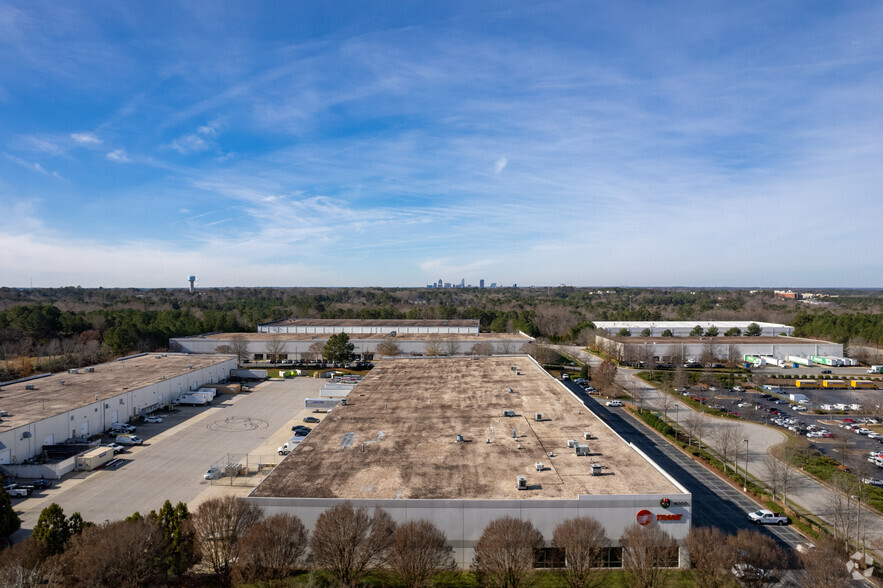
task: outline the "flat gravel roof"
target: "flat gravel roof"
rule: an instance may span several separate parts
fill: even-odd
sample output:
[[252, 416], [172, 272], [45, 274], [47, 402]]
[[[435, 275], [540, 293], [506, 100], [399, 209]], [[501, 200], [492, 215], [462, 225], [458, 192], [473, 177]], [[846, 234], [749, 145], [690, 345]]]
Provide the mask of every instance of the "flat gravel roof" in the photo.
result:
[[[465, 499], [576, 499], [579, 494], [615, 495], [681, 493], [677, 487], [584, 407], [571, 393], [527, 356], [508, 357], [383, 359], [347, 397], [347, 405], [335, 408], [291, 454], [250, 494], [254, 497]], [[566, 446], [569, 439], [588, 445], [590, 456], [577, 456], [574, 449]], [[603, 476], [590, 476], [592, 461], [604, 465]], [[527, 478], [528, 490], [516, 490], [516, 476]], [[584, 440], [584, 432], [590, 432], [592, 439]], [[504, 416], [504, 411], [512, 411], [516, 416]], [[542, 472], [534, 464], [543, 463]]]
[[[408, 341], [443, 340], [452, 340], [468, 342], [479, 342], [489, 340], [510, 340], [524, 342], [529, 342], [533, 339], [521, 333], [400, 333], [394, 336], [388, 333], [347, 333], [350, 340], [382, 340], [386, 339]], [[249, 341], [269, 341], [273, 339], [289, 341], [326, 340], [334, 333], [278, 333], [248, 332], [246, 333], [216, 333], [212, 334], [178, 338], [182, 339], [208, 339], [222, 341], [230, 341], [233, 336], [240, 336]]]
[[52, 417], [100, 400], [112, 398], [130, 390], [136, 390], [167, 379], [229, 360], [231, 356], [211, 355], [195, 355], [164, 353], [153, 353], [91, 366], [93, 372], [80, 367], [76, 373], [62, 372], [17, 383], [0, 385], [0, 410], [5, 410], [10, 414], [0, 422], [0, 432]]

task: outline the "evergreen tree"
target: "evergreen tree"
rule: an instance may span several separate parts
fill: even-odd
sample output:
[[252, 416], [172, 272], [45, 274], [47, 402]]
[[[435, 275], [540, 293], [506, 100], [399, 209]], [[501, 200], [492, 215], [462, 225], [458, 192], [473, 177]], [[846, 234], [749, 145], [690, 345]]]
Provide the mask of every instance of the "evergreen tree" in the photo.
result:
[[196, 561], [196, 555], [194, 534], [187, 521], [189, 513], [186, 503], [180, 502], [173, 507], [169, 500], [166, 500], [158, 513], [151, 511], [149, 518], [155, 520], [162, 532], [168, 548], [168, 555], [166, 559], [167, 571], [169, 575], [179, 575], [187, 571]]
[[62, 508], [57, 503], [53, 503], [42, 510], [32, 534], [33, 539], [42, 545], [50, 556], [63, 553], [71, 535], [71, 530]]
[[12, 507], [11, 500], [8, 494], [4, 488], [0, 487], [0, 538], [5, 539], [20, 529], [22, 522]]
[[350, 343], [347, 333], [339, 333], [330, 336], [323, 349], [323, 356], [326, 360], [334, 362], [347, 362], [352, 360], [354, 356], [354, 344]]

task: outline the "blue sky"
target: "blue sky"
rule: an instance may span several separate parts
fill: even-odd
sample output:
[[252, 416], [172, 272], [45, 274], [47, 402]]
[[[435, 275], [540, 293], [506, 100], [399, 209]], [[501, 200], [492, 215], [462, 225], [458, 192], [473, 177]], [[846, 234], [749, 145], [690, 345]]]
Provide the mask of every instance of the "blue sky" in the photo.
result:
[[626, 2], [99, 2], [77, 3], [6, 1], [0, 12], [0, 286], [185, 286], [187, 274], [198, 274], [201, 286], [423, 285], [433, 281], [581, 285], [882, 286], [883, 150], [883, 5], [873, 2], [630, 3]]

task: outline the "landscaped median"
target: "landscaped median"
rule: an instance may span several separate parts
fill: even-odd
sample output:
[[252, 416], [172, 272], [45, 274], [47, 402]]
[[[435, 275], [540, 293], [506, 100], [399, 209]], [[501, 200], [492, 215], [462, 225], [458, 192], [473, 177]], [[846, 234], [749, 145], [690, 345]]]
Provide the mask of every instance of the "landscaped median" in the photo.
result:
[[766, 506], [771, 510], [786, 512], [795, 526], [807, 535], [816, 538], [822, 530], [820, 522], [811, 519], [788, 505], [782, 505], [772, 499], [771, 495], [761, 484], [750, 477], [746, 480], [745, 476], [724, 467], [723, 462], [705, 448], [696, 447], [684, 440], [685, 434], [662, 419], [655, 413], [646, 409], [638, 409], [629, 405], [627, 409], [633, 414], [662, 435], [669, 441], [694, 458], [701, 461], [708, 467], [716, 471], [720, 477], [724, 478], [731, 482], [734, 486], [747, 488], [747, 493]]

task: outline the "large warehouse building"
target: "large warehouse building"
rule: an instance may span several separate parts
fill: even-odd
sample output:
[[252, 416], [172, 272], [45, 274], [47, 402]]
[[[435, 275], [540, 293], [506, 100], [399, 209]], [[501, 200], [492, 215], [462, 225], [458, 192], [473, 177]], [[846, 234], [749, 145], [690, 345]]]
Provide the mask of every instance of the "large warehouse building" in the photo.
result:
[[[487, 523], [506, 514], [531, 521], [542, 533], [549, 546], [556, 524], [581, 515], [589, 515], [601, 522], [615, 543], [626, 527], [635, 523], [659, 525], [675, 539], [684, 539], [691, 525], [692, 497], [676, 480], [592, 414], [570, 391], [527, 356], [502, 357], [412, 358], [381, 361], [348, 396], [346, 405], [336, 408], [248, 497], [269, 514], [294, 512], [312, 530], [320, 513], [344, 500], [358, 507], [383, 507], [397, 522], [427, 518], [445, 532], [460, 567], [470, 565], [477, 542]], [[619, 555], [615, 547], [608, 556], [614, 566]], [[684, 564], [673, 557], [672, 565]]]
[[689, 337], [692, 331], [697, 325], [705, 331], [714, 325], [722, 335], [731, 328], [738, 328], [744, 335], [750, 324], [757, 324], [761, 329], [760, 335], [771, 337], [782, 335], [789, 336], [793, 334], [794, 327], [782, 324], [753, 321], [595, 321], [596, 328], [604, 330], [611, 335], [617, 335], [622, 329], [626, 329], [632, 336], [639, 336], [646, 328], [650, 337], [661, 337], [665, 331], [670, 331], [673, 337]]
[[192, 389], [226, 380], [231, 370], [237, 368], [235, 357], [215, 355], [198, 356], [167, 353], [137, 355], [102, 364], [0, 385], [0, 410], [5, 412], [0, 421], [0, 465], [18, 464], [42, 454], [44, 446], [59, 444], [70, 438], [84, 438], [107, 431], [114, 422], [126, 422], [137, 415], [154, 410]]
[[391, 319], [375, 320], [347, 319], [287, 319], [258, 325], [258, 332], [269, 333], [333, 334], [337, 333], [376, 334], [479, 334], [479, 320], [395, 320]]
[[[446, 334], [388, 333], [366, 333], [348, 332], [356, 356], [365, 358], [374, 355], [378, 346], [385, 341], [394, 341], [403, 355], [449, 355], [468, 354], [476, 344], [488, 344], [493, 353], [502, 354], [520, 353], [525, 343], [532, 343], [534, 339], [521, 333], [450, 333]], [[271, 354], [270, 347], [280, 343], [278, 358], [282, 360], [307, 360], [314, 359], [316, 343], [320, 349], [333, 333], [312, 334], [304, 333], [220, 333], [170, 339], [170, 349], [188, 353], [230, 353], [233, 343], [233, 337], [239, 336], [247, 341], [249, 359], [260, 361], [266, 359]]]
[[806, 357], [815, 356], [843, 357], [843, 345], [819, 340], [790, 337], [765, 336], [753, 337], [608, 337], [597, 336], [596, 345], [606, 354], [625, 362], [649, 361], [680, 363], [696, 361], [704, 361], [709, 354], [714, 358], [710, 361], [731, 362], [738, 363], [743, 361], [745, 355], [767, 356], [785, 360], [790, 356]]

